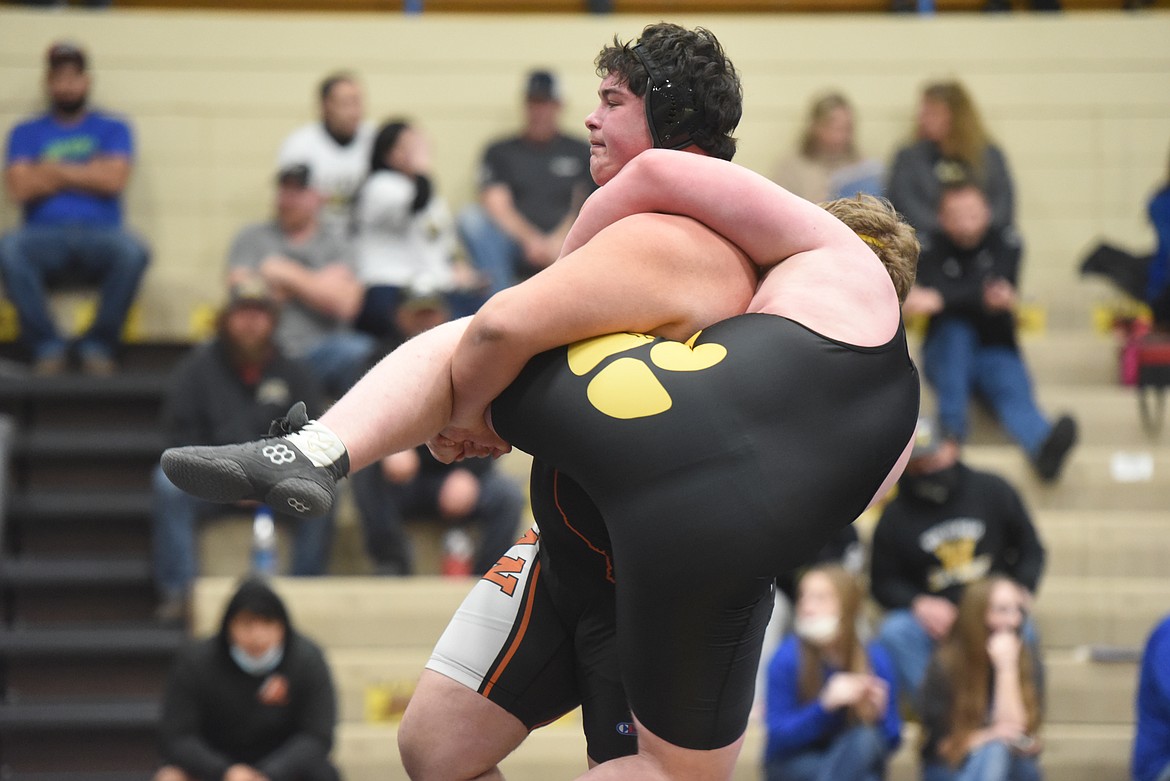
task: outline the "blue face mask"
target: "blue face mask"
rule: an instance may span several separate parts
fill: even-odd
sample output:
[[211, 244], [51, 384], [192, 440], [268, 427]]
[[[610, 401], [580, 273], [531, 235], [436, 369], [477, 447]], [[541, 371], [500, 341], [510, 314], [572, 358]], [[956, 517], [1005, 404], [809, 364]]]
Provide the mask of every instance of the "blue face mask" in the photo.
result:
[[258, 676], [267, 674], [275, 670], [282, 660], [284, 651], [283, 646], [279, 644], [274, 646], [262, 655], [258, 656], [249, 655], [243, 648], [233, 644], [230, 648], [230, 656], [240, 669], [249, 674]]

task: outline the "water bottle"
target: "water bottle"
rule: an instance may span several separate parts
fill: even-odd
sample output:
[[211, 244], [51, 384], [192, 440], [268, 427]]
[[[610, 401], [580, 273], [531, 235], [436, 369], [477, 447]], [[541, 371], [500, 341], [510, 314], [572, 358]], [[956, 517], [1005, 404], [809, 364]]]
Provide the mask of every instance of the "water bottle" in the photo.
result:
[[443, 554], [441, 571], [444, 576], [459, 577], [465, 577], [472, 574], [472, 561], [473, 545], [471, 537], [462, 529], [456, 528], [445, 532], [443, 539]]
[[253, 531], [251, 568], [253, 573], [260, 576], [269, 577], [275, 574], [277, 562], [277, 545], [274, 519], [271, 509], [262, 504], [256, 511], [253, 522]]

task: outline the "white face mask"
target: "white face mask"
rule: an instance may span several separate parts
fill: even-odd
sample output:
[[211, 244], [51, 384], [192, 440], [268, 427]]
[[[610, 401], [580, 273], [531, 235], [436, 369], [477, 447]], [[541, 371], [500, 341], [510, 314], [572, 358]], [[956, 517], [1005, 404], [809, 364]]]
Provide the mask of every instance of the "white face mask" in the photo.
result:
[[809, 617], [797, 617], [794, 622], [794, 631], [798, 637], [818, 646], [826, 645], [837, 637], [840, 621], [838, 615], [822, 615]]
[[278, 644], [259, 656], [252, 656], [239, 646], [233, 644], [230, 648], [230, 655], [234, 662], [245, 672], [252, 675], [264, 675], [275, 670], [282, 660], [284, 651], [282, 645]]

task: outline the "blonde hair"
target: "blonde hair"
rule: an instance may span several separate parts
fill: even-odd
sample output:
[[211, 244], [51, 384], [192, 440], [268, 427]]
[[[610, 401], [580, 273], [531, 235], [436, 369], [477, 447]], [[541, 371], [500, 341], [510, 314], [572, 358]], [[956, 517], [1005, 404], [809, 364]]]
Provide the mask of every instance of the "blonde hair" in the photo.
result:
[[[840, 653], [843, 670], [863, 674], [870, 672], [867, 654], [858, 636], [856, 626], [864, 594], [858, 579], [843, 567], [835, 564], [825, 564], [812, 567], [802, 574], [801, 581], [813, 573], [820, 573], [828, 579], [838, 599], [840, 607], [838, 636], [834, 643]], [[799, 669], [798, 688], [800, 699], [804, 703], [815, 701], [826, 682], [826, 651], [802, 639], [799, 643]], [[848, 717], [852, 724], [871, 721], [857, 705], [848, 707]]]
[[[968, 753], [967, 738], [984, 725], [990, 704], [991, 664], [987, 649], [990, 632], [986, 624], [986, 616], [993, 589], [1000, 583], [1016, 583], [1006, 576], [994, 575], [967, 585], [959, 605], [957, 617], [949, 636], [938, 652], [938, 660], [943, 673], [954, 689], [949, 721], [950, 732], [940, 743], [940, 754], [953, 766], [957, 767]], [[1032, 735], [1039, 729], [1042, 718], [1039, 697], [1035, 681], [1035, 661], [1027, 643], [1021, 643], [1018, 671], [1026, 719], [1026, 733]]]
[[886, 199], [860, 193], [855, 196], [838, 199], [820, 205], [824, 209], [843, 222], [864, 240], [883, 263], [893, 282], [900, 302], [904, 302], [916, 276], [920, 245], [914, 230]]
[[944, 156], [962, 162], [977, 181], [982, 182], [984, 173], [984, 160], [987, 149], [992, 143], [969, 93], [961, 83], [952, 80], [932, 83], [923, 88], [922, 99], [939, 103], [947, 107], [951, 117], [950, 129], [946, 137], [940, 143], [940, 148]]
[[[800, 151], [802, 157], [815, 158], [819, 152], [817, 146], [816, 129], [834, 111], [838, 109], [844, 109], [853, 114], [852, 106], [843, 94], [836, 92], [831, 92], [820, 97], [812, 103], [801, 138]], [[858, 156], [852, 137], [846, 153], [849, 160], [856, 160]]]

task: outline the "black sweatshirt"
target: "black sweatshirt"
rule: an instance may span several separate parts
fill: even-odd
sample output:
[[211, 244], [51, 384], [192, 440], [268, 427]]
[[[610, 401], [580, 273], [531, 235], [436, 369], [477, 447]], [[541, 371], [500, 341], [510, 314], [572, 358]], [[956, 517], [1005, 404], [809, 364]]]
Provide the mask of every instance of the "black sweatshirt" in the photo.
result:
[[964, 585], [991, 573], [1007, 574], [1035, 594], [1043, 569], [1046, 555], [1028, 513], [1015, 489], [997, 475], [976, 471], [957, 462], [958, 480], [944, 504], [931, 503], [902, 490], [885, 508], [874, 531], [871, 562], [871, 588], [874, 598], [886, 609], [906, 609], [917, 595], [943, 596], [958, 604]]

